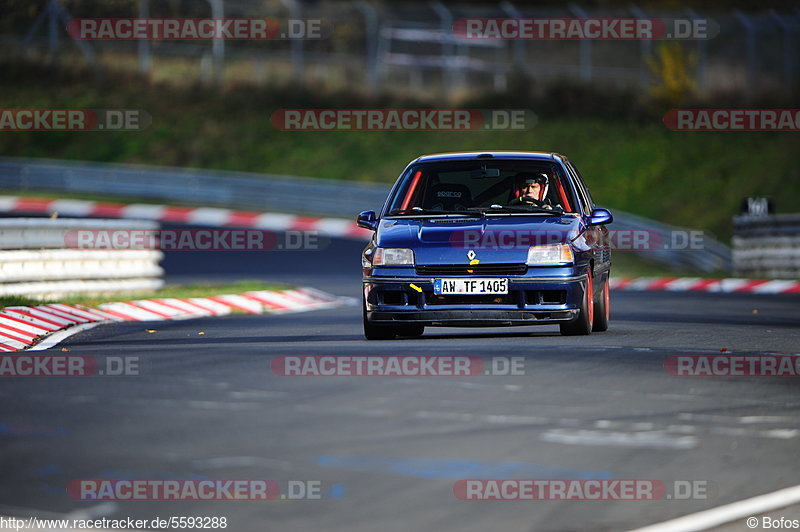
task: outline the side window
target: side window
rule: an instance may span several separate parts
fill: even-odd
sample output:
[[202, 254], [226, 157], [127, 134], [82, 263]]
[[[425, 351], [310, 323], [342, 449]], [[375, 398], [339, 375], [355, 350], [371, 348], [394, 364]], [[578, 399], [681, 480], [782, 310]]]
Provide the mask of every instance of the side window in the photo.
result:
[[589, 201], [588, 205], [590, 213], [594, 206], [594, 201], [592, 197], [591, 193], [589, 193], [589, 187], [586, 186], [586, 181], [583, 180], [583, 177], [579, 171], [577, 166], [570, 161], [570, 165], [578, 178], [578, 182], [583, 190], [583, 193]]
[[[391, 200], [386, 209], [386, 215], [395, 210], [399, 210], [403, 208], [409, 208], [417, 205], [427, 179], [418, 168], [409, 168], [407, 172], [400, 177], [393, 196], [387, 199], [387, 201]], [[416, 173], [420, 173], [419, 177], [415, 179]], [[413, 191], [410, 189], [414, 187]]]
[[594, 207], [594, 203], [582, 178], [576, 167], [569, 161], [567, 161], [567, 165], [571, 173], [575, 179], [575, 182], [584, 205], [585, 214], [590, 214]]

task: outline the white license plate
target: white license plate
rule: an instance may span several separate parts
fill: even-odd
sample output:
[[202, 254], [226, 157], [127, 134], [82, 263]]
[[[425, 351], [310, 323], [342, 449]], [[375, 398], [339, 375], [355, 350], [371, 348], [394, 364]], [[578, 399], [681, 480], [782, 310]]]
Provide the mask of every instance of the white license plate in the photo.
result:
[[453, 279], [434, 279], [434, 294], [438, 295], [457, 294], [508, 294], [508, 278], [455, 278]]

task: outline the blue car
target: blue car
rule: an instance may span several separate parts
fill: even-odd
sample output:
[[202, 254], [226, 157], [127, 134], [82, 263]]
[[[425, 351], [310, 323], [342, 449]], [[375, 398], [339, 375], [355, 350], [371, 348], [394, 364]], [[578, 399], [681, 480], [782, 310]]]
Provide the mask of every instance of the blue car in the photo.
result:
[[613, 221], [610, 211], [596, 207], [577, 168], [562, 154], [537, 152], [469, 152], [422, 156], [409, 164], [394, 185], [380, 214], [367, 210], [358, 215], [357, 224], [375, 232], [362, 254], [364, 335], [371, 340], [421, 336], [426, 326], [469, 327], [558, 324], [563, 335], [583, 335], [607, 330], [609, 321], [609, 281], [611, 258], [606, 225]]

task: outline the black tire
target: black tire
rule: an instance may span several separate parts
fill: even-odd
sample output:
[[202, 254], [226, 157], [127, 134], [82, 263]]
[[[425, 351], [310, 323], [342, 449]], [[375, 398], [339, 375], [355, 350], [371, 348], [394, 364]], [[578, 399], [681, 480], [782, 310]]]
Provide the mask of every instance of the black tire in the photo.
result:
[[577, 335], [589, 335], [592, 331], [592, 326], [594, 310], [593, 281], [590, 271], [587, 276], [587, 282], [581, 307], [579, 314], [576, 320], [560, 324], [560, 330], [561, 334], [566, 336]]
[[610, 291], [609, 280], [610, 274], [607, 274], [603, 284], [603, 288], [598, 296], [595, 300], [594, 319], [592, 330], [594, 332], [600, 332], [607, 331], [608, 329], [610, 318]]
[[365, 336], [367, 340], [391, 340], [395, 338], [396, 334], [395, 329], [390, 326], [380, 325], [374, 324], [368, 320], [366, 310], [366, 303], [362, 297], [362, 311], [364, 336]]
[[395, 328], [396, 334], [403, 337], [419, 337], [423, 335], [425, 327], [424, 325], [419, 325], [415, 324], [413, 325], [409, 325], [399, 326]]

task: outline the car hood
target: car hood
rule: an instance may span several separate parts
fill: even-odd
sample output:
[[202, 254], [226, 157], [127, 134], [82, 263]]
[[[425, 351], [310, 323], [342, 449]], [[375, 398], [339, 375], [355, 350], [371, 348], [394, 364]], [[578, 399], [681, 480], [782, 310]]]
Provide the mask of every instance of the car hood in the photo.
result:
[[533, 245], [568, 243], [579, 237], [586, 229], [580, 215], [568, 214], [563, 216], [541, 215], [510, 215], [467, 218], [396, 218], [381, 220], [376, 237], [376, 244], [381, 247], [392, 248], [410, 248], [414, 250], [417, 264], [457, 264], [468, 263], [470, 259], [466, 254], [472, 249], [475, 253], [474, 258], [483, 263], [516, 263], [525, 262], [528, 248]]

